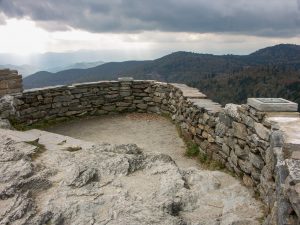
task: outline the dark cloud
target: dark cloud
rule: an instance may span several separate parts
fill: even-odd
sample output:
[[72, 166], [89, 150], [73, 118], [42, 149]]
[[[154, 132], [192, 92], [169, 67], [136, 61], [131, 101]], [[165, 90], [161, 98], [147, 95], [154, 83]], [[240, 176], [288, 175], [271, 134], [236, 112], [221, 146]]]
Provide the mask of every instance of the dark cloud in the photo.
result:
[[0, 0], [0, 10], [8, 17], [21, 18], [28, 17], [37, 22], [38, 25], [50, 30], [56, 30], [69, 29], [70, 27], [77, 28], [94, 32], [118, 32], [122, 33], [146, 31], [152, 30], [169, 31], [200, 32], [200, 33], [215, 32], [224, 32], [244, 34], [251, 34], [261, 36], [295, 36], [300, 34], [300, 0], [220, 0], [216, 1], [200, 0], [104, 0], [45, 0], [41, 1], [33, 0]]

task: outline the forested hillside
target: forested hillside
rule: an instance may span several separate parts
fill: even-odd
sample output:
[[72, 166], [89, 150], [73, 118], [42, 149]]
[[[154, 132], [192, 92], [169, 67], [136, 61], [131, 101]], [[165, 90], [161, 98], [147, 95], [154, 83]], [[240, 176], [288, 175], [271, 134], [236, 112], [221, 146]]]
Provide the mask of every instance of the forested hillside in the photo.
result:
[[223, 105], [230, 102], [235, 103], [245, 103], [248, 97], [280, 97], [295, 101], [300, 105], [300, 72], [299, 68], [300, 64], [295, 65], [274, 65], [251, 67], [240, 70], [231, 74], [227, 74], [216, 77], [210, 77], [196, 81], [186, 82], [190, 85], [196, 87], [208, 95], [209, 97]]

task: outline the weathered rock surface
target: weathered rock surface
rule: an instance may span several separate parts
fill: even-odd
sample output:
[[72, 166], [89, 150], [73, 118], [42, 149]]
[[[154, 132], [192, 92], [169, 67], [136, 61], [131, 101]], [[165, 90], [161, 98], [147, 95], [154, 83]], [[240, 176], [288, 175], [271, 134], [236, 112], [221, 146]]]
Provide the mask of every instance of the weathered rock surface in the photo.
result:
[[169, 155], [157, 154], [145, 154], [135, 145], [111, 145], [107, 144], [95, 145], [63, 136], [42, 132], [31, 131], [26, 133], [0, 130], [0, 224], [107, 224], [111, 225], [118, 224], [163, 224], [167, 225], [174, 224], [210, 224], [259, 224], [258, 220], [262, 215], [261, 204], [251, 197], [250, 192], [237, 181], [225, 181], [221, 179], [222, 172], [202, 171], [194, 168], [180, 169]]
[[0, 118], [4, 119], [9, 118], [13, 113], [14, 115], [15, 111], [14, 104], [16, 100], [12, 96], [8, 95], [6, 95], [0, 98]]

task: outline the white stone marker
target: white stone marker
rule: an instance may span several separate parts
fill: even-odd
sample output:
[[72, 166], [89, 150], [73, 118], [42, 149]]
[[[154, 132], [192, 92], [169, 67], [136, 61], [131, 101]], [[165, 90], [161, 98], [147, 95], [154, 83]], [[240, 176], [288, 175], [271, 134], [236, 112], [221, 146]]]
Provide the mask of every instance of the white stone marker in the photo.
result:
[[131, 77], [120, 77], [119, 76], [118, 81], [129, 82], [127, 81], [132, 81], [135, 80]]
[[298, 104], [282, 98], [248, 98], [247, 103], [247, 104], [260, 111], [269, 112], [296, 112], [298, 109]]

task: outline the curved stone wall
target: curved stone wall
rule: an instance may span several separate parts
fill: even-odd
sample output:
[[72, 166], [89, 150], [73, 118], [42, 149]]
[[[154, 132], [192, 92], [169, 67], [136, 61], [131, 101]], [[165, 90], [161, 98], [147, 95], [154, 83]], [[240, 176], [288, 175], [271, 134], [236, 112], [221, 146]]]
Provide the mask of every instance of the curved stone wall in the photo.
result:
[[70, 85], [28, 90], [16, 96], [14, 100], [14, 113], [10, 114], [4, 110], [0, 111], [0, 116], [7, 117], [21, 124], [28, 125], [45, 120], [59, 120], [70, 117], [79, 117], [87, 115], [94, 115], [111, 114], [123, 112], [148, 112], [168, 115], [179, 125], [185, 138], [191, 140], [199, 146], [200, 152], [207, 155], [212, 159], [221, 162], [231, 171], [241, 177], [246, 186], [250, 186], [258, 192], [267, 206], [267, 217], [264, 224], [299, 224], [300, 210], [300, 200], [299, 193], [300, 177], [299, 172], [300, 160], [285, 154], [286, 142], [284, 138], [284, 134], [277, 123], [272, 122], [272, 118], [265, 113], [258, 111], [247, 105], [240, 105], [229, 104], [222, 108], [219, 104], [207, 99], [205, 95], [194, 89], [182, 84], [172, 84], [153, 81], [133, 81], [108, 81]]

